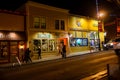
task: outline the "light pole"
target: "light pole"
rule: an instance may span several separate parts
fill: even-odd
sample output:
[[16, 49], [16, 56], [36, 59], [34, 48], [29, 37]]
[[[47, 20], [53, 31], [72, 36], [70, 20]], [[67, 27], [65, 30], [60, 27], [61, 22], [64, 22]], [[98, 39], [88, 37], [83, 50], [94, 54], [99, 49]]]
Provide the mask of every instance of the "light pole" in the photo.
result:
[[96, 0], [96, 10], [97, 14], [98, 26], [98, 42], [99, 40], [98, 44], [99, 52], [101, 50], [100, 43], [99, 30], [99, 15], [98, 4], [98, 0]]

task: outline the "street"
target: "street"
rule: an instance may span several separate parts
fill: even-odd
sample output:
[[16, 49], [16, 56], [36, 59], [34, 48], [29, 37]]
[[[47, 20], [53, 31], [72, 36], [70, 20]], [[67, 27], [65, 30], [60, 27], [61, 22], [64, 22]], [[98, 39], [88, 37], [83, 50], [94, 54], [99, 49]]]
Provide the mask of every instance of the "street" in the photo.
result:
[[61, 59], [46, 61], [32, 64], [28, 64], [16, 67], [13, 67], [9, 69], [0, 69], [0, 80], [80, 80], [84, 78], [95, 74], [102, 71], [107, 70], [107, 64], [113, 63], [117, 63], [118, 61], [118, 59], [114, 51], [110, 50], [111, 51], [102, 51], [98, 53], [91, 53], [83, 55], [78, 56], [68, 57], [65, 59]]

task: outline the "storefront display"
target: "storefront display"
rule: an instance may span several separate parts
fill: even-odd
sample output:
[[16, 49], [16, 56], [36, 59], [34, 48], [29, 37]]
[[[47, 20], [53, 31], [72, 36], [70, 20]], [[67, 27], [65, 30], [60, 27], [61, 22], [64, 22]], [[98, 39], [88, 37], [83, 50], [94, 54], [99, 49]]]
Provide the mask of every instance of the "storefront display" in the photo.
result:
[[74, 47], [77, 46], [75, 47], [80, 46], [88, 46], [88, 39], [86, 38], [71, 38], [70, 41], [70, 46], [72, 47]]
[[56, 39], [34, 39], [33, 41], [34, 51], [37, 51], [38, 47], [41, 47], [42, 52], [48, 52], [55, 51], [55, 45], [56, 47], [55, 40]]

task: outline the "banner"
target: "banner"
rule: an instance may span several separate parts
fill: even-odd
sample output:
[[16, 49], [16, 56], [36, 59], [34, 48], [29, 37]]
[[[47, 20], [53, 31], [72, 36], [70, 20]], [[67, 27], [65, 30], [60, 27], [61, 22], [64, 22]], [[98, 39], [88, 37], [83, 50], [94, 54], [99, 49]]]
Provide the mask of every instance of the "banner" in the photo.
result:
[[102, 24], [101, 20], [99, 23], [98, 21], [98, 30], [99, 32], [103, 32]]

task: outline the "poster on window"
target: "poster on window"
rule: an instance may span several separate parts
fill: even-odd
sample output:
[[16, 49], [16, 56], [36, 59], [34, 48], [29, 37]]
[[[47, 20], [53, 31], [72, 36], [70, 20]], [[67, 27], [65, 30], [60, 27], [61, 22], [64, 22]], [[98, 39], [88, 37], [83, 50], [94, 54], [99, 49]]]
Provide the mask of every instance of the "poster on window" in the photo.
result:
[[88, 44], [88, 39], [86, 38], [71, 38], [70, 41], [70, 46], [74, 47], [77, 46], [75, 47], [80, 46], [87, 46]]

